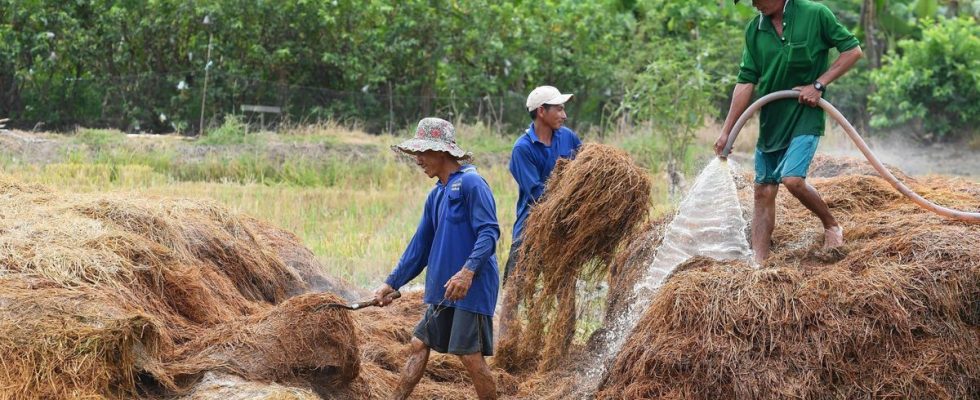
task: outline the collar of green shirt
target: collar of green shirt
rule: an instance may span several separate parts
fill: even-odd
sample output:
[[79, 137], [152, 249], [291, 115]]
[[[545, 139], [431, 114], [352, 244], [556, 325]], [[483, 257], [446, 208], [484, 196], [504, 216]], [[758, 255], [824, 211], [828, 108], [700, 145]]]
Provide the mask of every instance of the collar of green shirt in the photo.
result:
[[[784, 26], [790, 24], [795, 10], [795, 4], [791, 5], [791, 4], [796, 2], [793, 0], [787, 0], [784, 4], [783, 13], [783, 20]], [[758, 30], [767, 31], [773, 29], [773, 25], [770, 18], [760, 13], [759, 23], [757, 28]]]

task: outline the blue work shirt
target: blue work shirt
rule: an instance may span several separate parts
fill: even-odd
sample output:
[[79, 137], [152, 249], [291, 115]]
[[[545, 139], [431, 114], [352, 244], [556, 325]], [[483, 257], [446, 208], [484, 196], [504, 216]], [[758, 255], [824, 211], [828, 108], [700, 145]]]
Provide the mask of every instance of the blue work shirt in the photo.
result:
[[[424, 268], [428, 267], [425, 282], [424, 302], [428, 304], [449, 306], [492, 317], [496, 303], [499, 284], [497, 260], [494, 254], [499, 231], [494, 199], [489, 186], [472, 165], [466, 165], [450, 175], [445, 185], [438, 181], [427, 197], [422, 218], [413, 237], [395, 268], [385, 281], [392, 288], [398, 289], [419, 275]], [[472, 285], [463, 299], [456, 301], [445, 300], [445, 283], [464, 266], [474, 272]]]
[[517, 241], [521, 236], [532, 205], [544, 194], [545, 183], [559, 158], [573, 158], [582, 143], [573, 131], [563, 126], [554, 132], [550, 146], [547, 146], [538, 139], [532, 122], [526, 132], [518, 138], [513, 147], [509, 168], [511, 173], [518, 185], [519, 191], [516, 209], [516, 219], [513, 232], [513, 240]]

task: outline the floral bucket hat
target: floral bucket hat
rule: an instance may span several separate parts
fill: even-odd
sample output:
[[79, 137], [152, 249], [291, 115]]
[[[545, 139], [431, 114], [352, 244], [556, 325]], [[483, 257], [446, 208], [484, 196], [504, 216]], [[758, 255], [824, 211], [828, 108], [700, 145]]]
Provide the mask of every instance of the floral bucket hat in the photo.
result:
[[419, 121], [414, 137], [392, 147], [392, 149], [403, 154], [412, 155], [430, 150], [445, 152], [462, 161], [469, 161], [472, 157], [472, 153], [466, 152], [457, 145], [455, 139], [455, 127], [449, 122], [442, 119], [429, 117]]

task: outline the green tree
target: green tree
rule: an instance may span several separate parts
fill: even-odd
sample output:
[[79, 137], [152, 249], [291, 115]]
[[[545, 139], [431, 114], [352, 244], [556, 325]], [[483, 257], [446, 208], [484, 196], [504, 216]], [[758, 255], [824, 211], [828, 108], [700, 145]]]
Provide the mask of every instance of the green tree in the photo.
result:
[[920, 139], [928, 141], [960, 138], [979, 134], [976, 126], [980, 126], [980, 27], [973, 18], [962, 17], [953, 19], [940, 18], [936, 23], [929, 19], [921, 21], [923, 40], [901, 40], [898, 45], [901, 53], [887, 56], [883, 67], [872, 74], [872, 79], [878, 90], [870, 96], [870, 106], [873, 113], [872, 125], [876, 127], [892, 127], [900, 125], [910, 125], [914, 134]]
[[716, 117], [727, 100], [735, 79], [742, 47], [741, 42], [731, 39], [743, 37], [744, 28], [752, 13], [749, 7], [719, 7], [713, 0], [703, 0], [680, 2], [665, 0], [648, 0], [637, 3], [637, 28], [628, 51], [622, 60], [618, 77], [624, 88], [624, 95], [613, 113], [613, 119], [619, 123], [626, 121], [633, 126], [648, 127], [666, 145], [659, 156], [670, 175], [679, 171], [679, 162], [684, 160], [697, 128], [708, 118]]

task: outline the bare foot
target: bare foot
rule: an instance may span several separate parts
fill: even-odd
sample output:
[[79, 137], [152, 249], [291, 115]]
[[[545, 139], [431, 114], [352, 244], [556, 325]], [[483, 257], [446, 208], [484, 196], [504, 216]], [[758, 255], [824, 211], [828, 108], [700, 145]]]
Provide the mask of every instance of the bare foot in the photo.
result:
[[839, 226], [835, 226], [825, 230], [825, 239], [824, 244], [822, 249], [827, 250], [839, 247], [843, 245], [843, 229]]
[[825, 263], [835, 263], [845, 258], [847, 254], [843, 249], [843, 247], [836, 247], [838, 248], [826, 249], [828, 250], [820, 249], [814, 250], [811, 255], [816, 259]]

